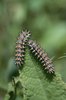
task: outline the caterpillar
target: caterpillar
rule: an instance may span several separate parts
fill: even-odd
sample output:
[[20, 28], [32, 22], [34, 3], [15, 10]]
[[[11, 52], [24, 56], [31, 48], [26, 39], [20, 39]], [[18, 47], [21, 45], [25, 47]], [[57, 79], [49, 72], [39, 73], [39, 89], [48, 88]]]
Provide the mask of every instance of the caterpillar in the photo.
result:
[[29, 40], [28, 43], [28, 45], [30, 49], [32, 52], [33, 54], [34, 52], [34, 54], [39, 60], [44, 68], [44, 70], [48, 71], [46, 72], [50, 74], [55, 73], [53, 64], [51, 60], [48, 56], [48, 54], [44, 51], [43, 50], [37, 43], [32, 40]]
[[16, 49], [15, 52], [16, 50], [15, 57], [15, 62], [16, 66], [21, 67], [19, 66], [23, 65], [24, 61], [25, 51], [25, 46], [31, 34], [30, 32], [25, 30], [26, 31], [22, 31], [19, 35], [17, 39], [16, 45]]

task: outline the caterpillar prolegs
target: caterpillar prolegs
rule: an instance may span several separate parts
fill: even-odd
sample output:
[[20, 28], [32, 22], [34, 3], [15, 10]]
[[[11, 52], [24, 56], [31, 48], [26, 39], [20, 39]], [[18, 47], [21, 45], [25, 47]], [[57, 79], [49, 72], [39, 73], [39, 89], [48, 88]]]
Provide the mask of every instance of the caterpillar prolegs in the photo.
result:
[[16, 53], [15, 56], [16, 66], [21, 67], [19, 66], [23, 65], [24, 61], [25, 51], [25, 46], [31, 34], [29, 31], [22, 31], [19, 35], [17, 39], [16, 46], [16, 51], [15, 49]]
[[31, 53], [35, 53], [34, 54], [39, 60], [42, 64], [44, 68], [47, 72], [48, 73], [53, 74], [51, 73], [55, 73], [54, 70], [53, 64], [50, 58], [49, 58], [47, 53], [43, 51], [41, 47], [35, 42], [33, 40], [29, 40], [28, 45], [29, 46], [31, 51], [33, 52]]

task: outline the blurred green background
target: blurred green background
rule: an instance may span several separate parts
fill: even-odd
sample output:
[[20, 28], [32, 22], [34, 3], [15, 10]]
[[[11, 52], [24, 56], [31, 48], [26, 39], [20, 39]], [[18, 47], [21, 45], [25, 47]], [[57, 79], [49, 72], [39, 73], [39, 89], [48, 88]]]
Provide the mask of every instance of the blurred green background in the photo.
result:
[[56, 72], [60, 73], [63, 80], [66, 82], [66, 57], [64, 57], [61, 59], [59, 59], [59, 57], [66, 56], [66, 22], [66, 0], [0, 0], [0, 100], [1, 100], [5, 93], [6, 93], [8, 86], [7, 78], [11, 69], [14, 69], [10, 67], [11, 65], [12, 59], [14, 56], [15, 52], [15, 45], [16, 39], [20, 31], [25, 28], [26, 29], [30, 30], [32, 34], [32, 38], [37, 40], [42, 47], [47, 51], [51, 59], [52, 58], [53, 58], [53, 62], [55, 67]]

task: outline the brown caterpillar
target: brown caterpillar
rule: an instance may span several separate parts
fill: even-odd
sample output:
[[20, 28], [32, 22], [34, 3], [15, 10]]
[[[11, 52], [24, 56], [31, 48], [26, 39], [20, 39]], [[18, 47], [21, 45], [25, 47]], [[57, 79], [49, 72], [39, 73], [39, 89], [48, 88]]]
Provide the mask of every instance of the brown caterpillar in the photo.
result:
[[23, 31], [19, 34], [16, 44], [16, 52], [15, 56], [16, 66], [18, 66], [19, 68], [19, 66], [23, 65], [24, 61], [25, 51], [25, 46], [30, 36], [30, 32], [28, 31]]
[[50, 58], [49, 58], [47, 53], [43, 51], [41, 47], [35, 42], [33, 40], [29, 40], [28, 45], [29, 46], [31, 51], [33, 52], [31, 53], [35, 53], [34, 54], [39, 60], [42, 64], [44, 68], [47, 72], [47, 73], [51, 73], [49, 74], [54, 73], [55, 73], [54, 70], [53, 64]]

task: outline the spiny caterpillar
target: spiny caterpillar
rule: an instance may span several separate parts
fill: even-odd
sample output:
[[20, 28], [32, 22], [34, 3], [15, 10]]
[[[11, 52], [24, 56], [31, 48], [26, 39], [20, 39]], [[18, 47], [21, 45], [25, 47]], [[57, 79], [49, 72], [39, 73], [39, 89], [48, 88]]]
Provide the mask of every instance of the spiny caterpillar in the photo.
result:
[[29, 40], [28, 42], [28, 46], [29, 46], [31, 51], [33, 52], [31, 53], [35, 53], [34, 54], [39, 60], [43, 66], [44, 68], [47, 72], [47, 73], [51, 74], [52, 72], [54, 74], [55, 73], [54, 70], [53, 64], [50, 58], [49, 58], [47, 53], [43, 51], [41, 47], [35, 42], [33, 40]]
[[15, 56], [16, 66], [21, 67], [19, 66], [23, 65], [24, 61], [25, 51], [25, 46], [30, 36], [31, 35], [29, 31], [23, 31], [19, 34], [16, 44], [16, 52]]

